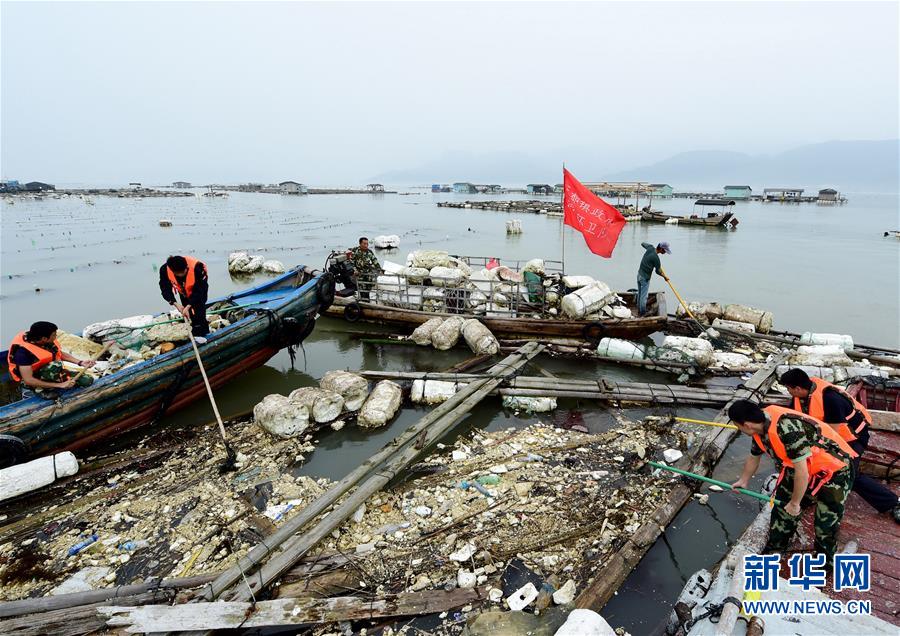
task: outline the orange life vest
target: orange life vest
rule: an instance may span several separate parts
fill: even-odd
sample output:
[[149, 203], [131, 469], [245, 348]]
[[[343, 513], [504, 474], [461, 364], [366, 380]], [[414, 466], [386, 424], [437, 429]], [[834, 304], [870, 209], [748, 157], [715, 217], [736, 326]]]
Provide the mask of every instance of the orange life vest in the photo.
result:
[[187, 274], [183, 285], [176, 277], [171, 268], [167, 266], [167, 274], [174, 291], [178, 293], [183, 299], [189, 298], [193, 290], [196, 280], [195, 268], [198, 263], [202, 265], [204, 274], [206, 274], [206, 266], [197, 259], [188, 256], [184, 256], [187, 263]]
[[56, 349], [55, 353], [41, 347], [25, 340], [25, 331], [18, 334], [14, 339], [11, 344], [8, 351], [8, 367], [10, 375], [16, 382], [21, 382], [22, 378], [19, 372], [18, 366], [14, 361], [14, 348], [19, 347], [24, 348], [37, 358], [37, 361], [30, 365], [33, 372], [37, 372], [41, 368], [53, 361], [57, 361], [62, 360], [62, 350], [58, 341], [53, 341]]
[[[772, 405], [764, 408], [771, 421], [767, 433], [773, 452], [782, 465], [777, 484], [781, 481], [787, 468], [793, 468], [794, 464], [787, 456], [785, 447], [777, 432], [777, 425], [780, 419], [785, 416], [806, 420], [815, 424], [821, 437], [827, 438], [837, 444], [850, 458], [854, 458], [858, 455], [837, 432], [828, 425], [795, 410]], [[847, 466], [847, 463], [839, 459], [821, 447], [814, 445], [811, 448], [811, 455], [806, 459], [809, 476], [809, 487], [813, 496], [825, 484], [829, 482], [834, 474]], [[755, 442], [761, 450], [766, 453], [766, 448], [758, 435], [753, 435]]]
[[[847, 421], [837, 424], [831, 424], [845, 441], [854, 441], [857, 435], [867, 424], [871, 424], [872, 420], [871, 416], [867, 409], [842, 388], [817, 377], [809, 377], [815, 386], [808, 399], [808, 416], [824, 422], [824, 389], [832, 389], [850, 401], [855, 410], [848, 416]], [[851, 430], [847, 422], [854, 417], [857, 411], [863, 416], [863, 421], [857, 426], [855, 430]], [[793, 403], [795, 410], [801, 411], [802, 401], [798, 398], [794, 398]]]

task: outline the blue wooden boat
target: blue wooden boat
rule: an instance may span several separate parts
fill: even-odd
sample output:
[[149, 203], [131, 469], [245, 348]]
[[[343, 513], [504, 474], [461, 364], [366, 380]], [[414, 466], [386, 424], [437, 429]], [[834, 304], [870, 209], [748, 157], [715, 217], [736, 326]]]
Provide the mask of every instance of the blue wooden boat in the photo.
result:
[[[56, 401], [34, 396], [0, 407], [0, 467], [61, 450], [76, 450], [129, 429], [151, 423], [205, 396], [205, 388], [190, 342], [169, 352], [101, 378], [90, 386], [66, 391]], [[300, 266], [265, 284], [218, 300], [210, 304], [225, 302], [246, 308], [244, 317], [230, 325], [211, 333], [206, 343], [198, 346], [212, 387], [219, 387], [239, 375], [263, 365], [282, 348], [296, 346], [312, 332], [317, 313], [325, 311], [334, 299], [334, 279], [330, 274], [318, 272]], [[4, 363], [4, 382], [11, 381]], [[0, 353], [6, 361], [7, 351]]]

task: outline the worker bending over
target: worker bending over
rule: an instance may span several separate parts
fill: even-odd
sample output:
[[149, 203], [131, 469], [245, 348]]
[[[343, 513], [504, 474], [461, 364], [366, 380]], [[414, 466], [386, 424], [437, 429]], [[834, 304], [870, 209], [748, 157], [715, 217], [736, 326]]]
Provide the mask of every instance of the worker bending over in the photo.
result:
[[859, 472], [859, 462], [869, 443], [869, 425], [872, 419], [867, 409], [840, 387], [830, 383], [821, 378], [808, 376], [806, 372], [798, 368], [792, 368], [781, 376], [780, 381], [788, 390], [792, 397], [792, 408], [808, 415], [833, 427], [857, 454], [859, 457], [852, 459], [855, 478], [852, 489], [881, 514], [890, 512], [895, 522], [900, 523], [900, 503], [897, 496], [876, 479]]
[[671, 250], [668, 242], [660, 242], [657, 246], [647, 243], [640, 244], [646, 250], [641, 260], [637, 276], [637, 304], [639, 317], [646, 314], [650, 280], [654, 271], [668, 281], [668, 277], [662, 271], [659, 255], [664, 253], [671, 254]]
[[[207, 268], [205, 264], [197, 259], [187, 256], [170, 256], [159, 271], [159, 286], [163, 298], [191, 322], [193, 336], [206, 336], [210, 330], [206, 314], [206, 307], [208, 296], [208, 283]], [[180, 304], [175, 296], [176, 291], [180, 299]]]
[[86, 368], [94, 366], [94, 361], [82, 361], [64, 352], [57, 340], [57, 324], [45, 321], [37, 321], [27, 331], [19, 333], [13, 340], [9, 347], [7, 360], [10, 377], [23, 384], [23, 398], [31, 397], [36, 389], [69, 389], [78, 386], [88, 386], [92, 381], [91, 376], [82, 376], [77, 383], [69, 375], [62, 366], [63, 361], [70, 362]]
[[737, 400], [729, 408], [728, 415], [743, 433], [753, 437], [753, 444], [740, 477], [731, 487], [746, 488], [750, 480], [758, 470], [762, 454], [769, 454], [779, 471], [773, 499], [779, 501], [772, 510], [769, 537], [763, 552], [785, 554], [799, 523], [802, 505], [815, 503], [815, 552], [825, 554], [829, 564], [837, 550], [837, 534], [844, 511], [845, 501], [852, 487], [853, 477], [851, 459], [857, 455], [842, 438], [830, 427], [797, 411], [779, 406], [768, 406], [764, 408], [749, 400]]

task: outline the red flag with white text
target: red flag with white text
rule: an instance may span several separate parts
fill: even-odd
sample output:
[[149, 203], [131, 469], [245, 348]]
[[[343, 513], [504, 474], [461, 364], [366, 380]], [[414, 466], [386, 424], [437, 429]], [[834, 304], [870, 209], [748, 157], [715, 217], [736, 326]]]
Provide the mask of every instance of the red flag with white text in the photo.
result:
[[618, 210], [595, 195], [576, 179], [569, 171], [564, 168], [564, 223], [581, 232], [591, 252], [606, 258], [611, 257], [621, 231], [627, 222]]

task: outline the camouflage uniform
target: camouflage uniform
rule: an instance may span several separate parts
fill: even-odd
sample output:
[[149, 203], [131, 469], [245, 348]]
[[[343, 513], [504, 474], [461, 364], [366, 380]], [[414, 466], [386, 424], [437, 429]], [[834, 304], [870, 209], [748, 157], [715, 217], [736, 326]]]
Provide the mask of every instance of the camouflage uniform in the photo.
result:
[[[777, 424], [778, 434], [784, 445], [786, 455], [792, 462], [803, 461], [811, 455], [811, 446], [817, 446], [826, 450], [835, 457], [845, 462], [848, 466], [833, 475], [830, 481], [821, 487], [813, 497], [808, 489], [801, 502], [801, 509], [815, 502], [815, 550], [825, 554], [830, 562], [837, 549], [837, 533], [844, 511], [845, 502], [854, 482], [850, 459], [834, 442], [819, 435], [816, 425], [806, 419], [782, 417]], [[796, 531], [800, 518], [791, 516], [784, 510], [783, 505], [790, 501], [793, 489], [794, 470], [788, 467], [775, 492], [775, 498], [783, 504], [772, 509], [769, 538], [764, 552], [786, 554], [791, 539]], [[772, 450], [767, 433], [759, 436], [779, 471], [783, 466]], [[754, 441], [751, 451], [753, 455], [760, 456], [763, 452]]]
[[378, 273], [382, 271], [379, 261], [371, 250], [363, 250], [358, 247], [355, 247], [350, 250], [350, 261], [353, 265], [357, 276], [357, 284], [360, 288], [360, 297], [364, 299], [368, 300], [369, 296], [369, 291], [372, 288]]

